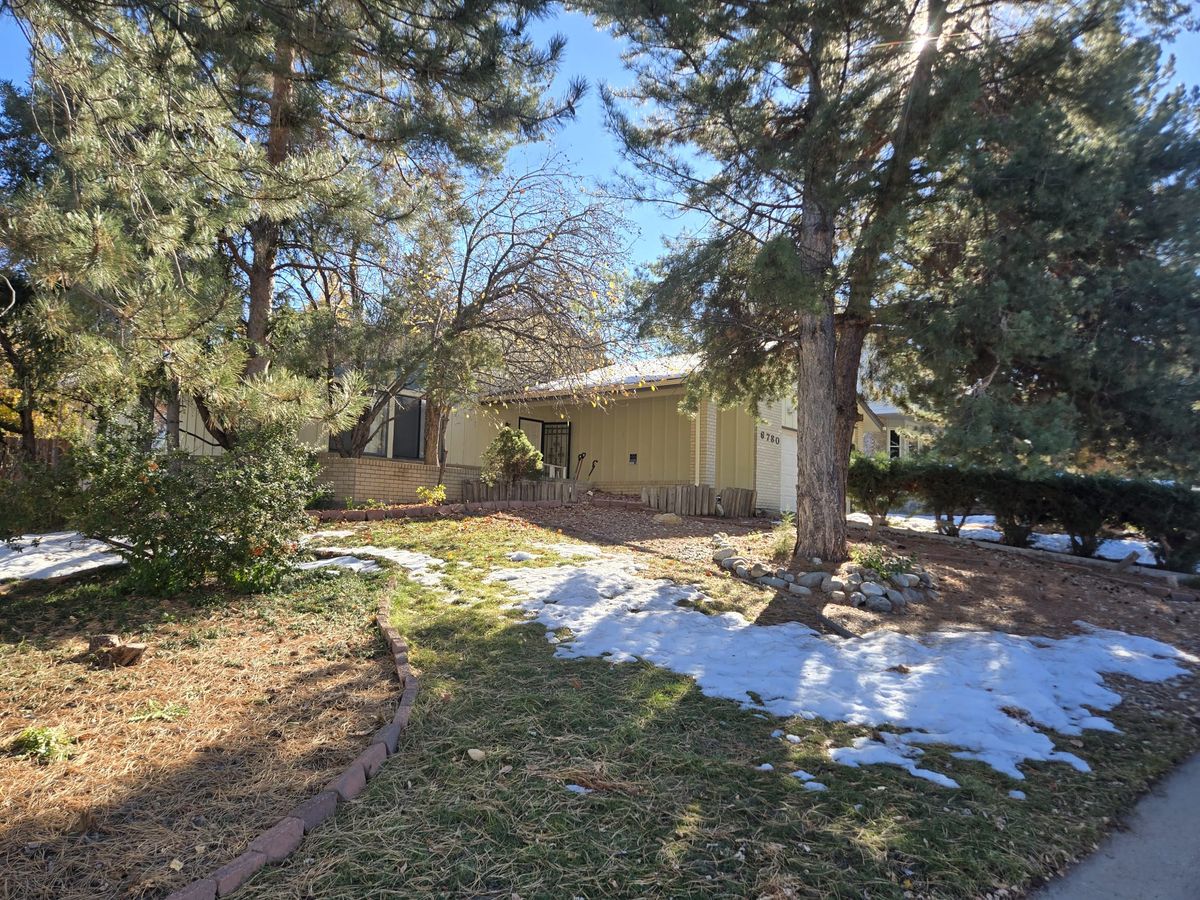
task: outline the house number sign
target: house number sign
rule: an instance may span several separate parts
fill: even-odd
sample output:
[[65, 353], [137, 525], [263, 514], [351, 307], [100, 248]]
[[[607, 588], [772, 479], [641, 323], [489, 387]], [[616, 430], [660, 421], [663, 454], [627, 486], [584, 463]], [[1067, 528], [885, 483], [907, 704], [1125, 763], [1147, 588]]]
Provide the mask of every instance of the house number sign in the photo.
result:
[[771, 444], [780, 445], [781, 443], [781, 438], [779, 435], [773, 434], [764, 430], [760, 430], [759, 435], [760, 440], [764, 441]]

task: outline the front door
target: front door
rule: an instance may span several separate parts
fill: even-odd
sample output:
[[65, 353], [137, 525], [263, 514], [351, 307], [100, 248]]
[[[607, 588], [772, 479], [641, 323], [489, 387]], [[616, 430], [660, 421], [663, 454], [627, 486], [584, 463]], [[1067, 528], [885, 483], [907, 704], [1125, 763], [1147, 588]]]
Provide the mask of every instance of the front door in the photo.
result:
[[535, 449], [542, 449], [542, 438], [543, 422], [539, 420], [535, 420], [521, 417], [519, 420], [519, 427], [525, 434]]
[[571, 431], [570, 422], [549, 422], [542, 425], [542, 444], [543, 460], [546, 464], [562, 467], [566, 475], [570, 474]]

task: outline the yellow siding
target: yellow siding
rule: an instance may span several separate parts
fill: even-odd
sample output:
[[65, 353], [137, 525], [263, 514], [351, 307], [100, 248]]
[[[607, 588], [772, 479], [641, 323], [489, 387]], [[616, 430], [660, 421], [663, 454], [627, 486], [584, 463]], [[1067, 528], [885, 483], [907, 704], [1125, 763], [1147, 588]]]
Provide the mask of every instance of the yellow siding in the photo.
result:
[[[500, 420], [515, 429], [521, 416], [547, 422], [566, 421], [571, 422], [571, 475], [575, 475], [578, 453], [585, 452], [581, 480], [587, 480], [593, 461], [598, 462], [590, 480], [599, 489], [628, 491], [644, 484], [668, 484], [693, 483], [695, 479], [693, 420], [677, 410], [683, 393], [677, 389], [642, 393], [595, 408], [589, 404], [569, 406], [550, 403], [524, 405], [512, 404], [496, 410]], [[637, 454], [637, 463], [629, 462], [629, 454]], [[463, 459], [468, 465], [475, 460]]]
[[749, 489], [755, 487], [756, 459], [756, 420], [750, 412], [741, 408], [721, 409], [717, 415], [717, 437], [716, 488], [732, 487]]
[[503, 420], [499, 410], [485, 407], [466, 406], [453, 409], [447, 421], [446, 432], [446, 442], [447, 464], [454, 465], [479, 466], [483, 452], [491, 441]]

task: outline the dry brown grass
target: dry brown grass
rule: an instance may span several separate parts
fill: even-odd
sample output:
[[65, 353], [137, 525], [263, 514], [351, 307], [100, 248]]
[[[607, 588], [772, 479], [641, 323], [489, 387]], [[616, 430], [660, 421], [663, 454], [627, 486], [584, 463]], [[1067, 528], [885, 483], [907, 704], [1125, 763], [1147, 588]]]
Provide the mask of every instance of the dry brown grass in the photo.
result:
[[[293, 805], [311, 795], [361, 750], [367, 736], [390, 715], [396, 684], [369, 619], [382, 579], [312, 577], [270, 597], [164, 602], [124, 597], [113, 574], [62, 586], [2, 587], [0, 622], [8, 642], [0, 645], [0, 742], [6, 750], [13, 736], [30, 725], [63, 727], [73, 739], [69, 760], [46, 764], [5, 752], [0, 758], [0, 898], [158, 897], [228, 862]], [[112, 629], [150, 644], [146, 660], [136, 668], [100, 670], [82, 657], [89, 635]]]

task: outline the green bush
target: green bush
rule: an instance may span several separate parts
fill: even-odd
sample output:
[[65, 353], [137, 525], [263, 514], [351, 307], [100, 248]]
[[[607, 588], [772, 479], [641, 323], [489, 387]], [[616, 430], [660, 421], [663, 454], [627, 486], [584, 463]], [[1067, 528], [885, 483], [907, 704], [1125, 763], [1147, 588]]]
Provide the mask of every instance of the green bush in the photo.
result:
[[85, 534], [111, 543], [129, 563], [131, 584], [138, 589], [158, 593], [172, 593], [196, 587], [211, 577], [239, 590], [264, 590], [276, 585], [287, 571], [299, 537], [310, 522], [303, 508], [312, 497], [317, 468], [313, 454], [289, 434], [276, 428], [241, 436], [234, 449], [216, 457], [193, 457], [184, 453], [150, 449], [144, 432], [111, 427], [100, 430], [94, 444], [77, 453], [76, 464], [80, 487], [71, 524]]
[[70, 458], [53, 465], [37, 462], [18, 462], [6, 466], [0, 480], [0, 542], [25, 534], [57, 531], [65, 527], [71, 500], [71, 491], [74, 480]]
[[873, 526], [887, 525], [887, 513], [898, 505], [901, 499], [913, 489], [913, 472], [909, 461], [901, 458], [893, 459], [884, 454], [869, 456], [855, 452], [852, 457], [848, 470], [847, 491], [851, 500], [871, 516]]
[[1027, 547], [1036, 528], [1045, 522], [1048, 503], [1046, 486], [1040, 479], [1027, 477], [1003, 470], [992, 470], [978, 473], [977, 492], [982, 505], [991, 511], [1002, 533], [1004, 543], [1011, 546]]
[[71, 756], [71, 746], [75, 741], [63, 727], [31, 726], [23, 730], [11, 743], [10, 749], [15, 754], [32, 758], [43, 764], [65, 760]]
[[542, 454], [531, 443], [523, 431], [503, 425], [483, 454], [481, 480], [490, 486], [501, 484], [511, 485], [521, 478], [535, 478], [541, 476], [543, 461]]
[[447, 494], [447, 490], [444, 484], [439, 484], [431, 488], [420, 486], [416, 487], [416, 493], [419, 499], [425, 504], [435, 506], [446, 503]]
[[1119, 511], [1120, 518], [1146, 535], [1159, 565], [1169, 569], [1191, 573], [1200, 561], [1200, 492], [1183, 486], [1144, 481], [1121, 482], [1117, 489], [1118, 498], [1114, 504]]
[[913, 493], [934, 516], [937, 530], [941, 534], [957, 536], [966, 518], [979, 508], [981, 473], [977, 470], [929, 460], [910, 461], [910, 474]]
[[1106, 526], [1119, 527], [1122, 518], [1118, 503], [1121, 480], [1105, 476], [1084, 476], [1063, 473], [1046, 477], [1041, 481], [1046, 494], [1048, 518], [1060, 526], [1069, 537], [1071, 554], [1090, 558], [1095, 555], [1101, 543]]

